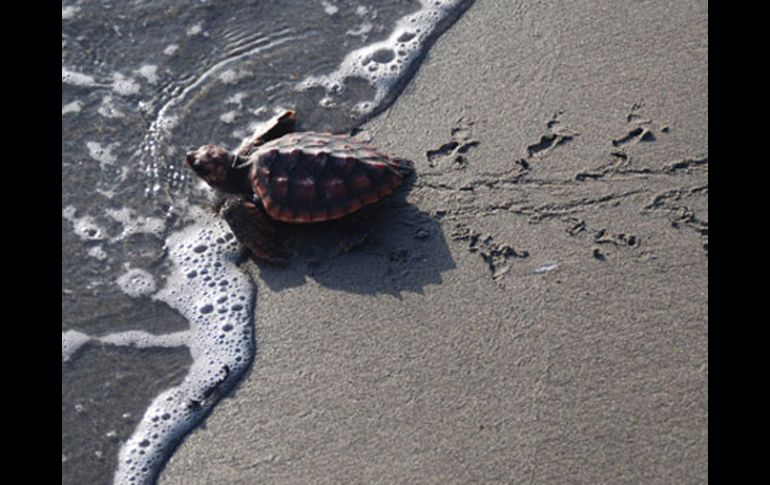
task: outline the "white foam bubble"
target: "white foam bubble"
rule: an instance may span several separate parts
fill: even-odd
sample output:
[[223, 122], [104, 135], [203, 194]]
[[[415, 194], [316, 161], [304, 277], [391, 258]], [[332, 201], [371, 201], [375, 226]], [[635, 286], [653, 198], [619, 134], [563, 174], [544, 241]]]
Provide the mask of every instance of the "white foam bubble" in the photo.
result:
[[170, 348], [188, 346], [191, 336], [188, 330], [167, 334], [157, 335], [140, 330], [133, 330], [113, 333], [103, 336], [96, 337], [74, 330], [62, 331], [62, 362], [69, 361], [87, 342], [94, 342], [121, 347], [151, 348], [153, 347]]
[[92, 339], [89, 336], [83, 333], [73, 330], [62, 332], [62, 362], [67, 361], [86, 343]]
[[226, 84], [235, 82], [237, 79], [237, 74], [235, 70], [229, 69], [225, 71], [224, 71], [219, 75], [219, 79]]
[[100, 261], [105, 261], [108, 257], [102, 246], [98, 245], [90, 248], [87, 250], [88, 255]]
[[146, 79], [148, 83], [153, 84], [157, 83], [159, 79], [158, 72], [158, 65], [144, 65], [135, 71], [137, 74]]
[[[388, 96], [413, 63], [424, 50], [431, 35], [441, 22], [468, 3], [464, 0], [421, 0], [421, 9], [398, 20], [394, 29], [387, 39], [371, 44], [352, 52], [346, 56], [337, 70], [327, 75], [309, 76], [297, 85], [297, 90], [305, 90], [315, 87], [323, 87], [329, 95], [340, 94], [344, 89], [347, 79], [358, 78], [367, 81], [375, 90], [374, 97], [370, 100], [358, 103], [355, 108], [356, 114], [367, 114], [379, 106]], [[327, 106], [331, 104], [327, 102], [321, 106]]]
[[[114, 483], [154, 483], [160, 468], [170, 455], [172, 445], [191, 430], [221, 398], [224, 391], [237, 381], [246, 370], [254, 355], [253, 330], [253, 308], [254, 288], [249, 278], [235, 264], [238, 257], [238, 246], [230, 230], [222, 220], [211, 214], [198, 211], [196, 223], [170, 236], [167, 240], [167, 249], [172, 268], [164, 287], [152, 297], [165, 302], [188, 320], [191, 326], [188, 334], [179, 337], [190, 349], [193, 361], [190, 371], [181, 384], [164, 392], [156, 398], [147, 410], [133, 434], [121, 447]], [[133, 339], [138, 345], [148, 337], [140, 335]]]
[[83, 102], [77, 100], [72, 102], [62, 107], [62, 115], [70, 113], [77, 113], [81, 111], [83, 107]]
[[234, 122], [236, 117], [237, 117], [238, 113], [237, 111], [232, 110], [227, 112], [220, 115], [220, 119], [223, 123], [230, 124]]
[[138, 214], [130, 208], [125, 207], [120, 209], [107, 209], [105, 212], [110, 218], [122, 224], [123, 228], [122, 232], [110, 241], [116, 242], [134, 234], [151, 234], [160, 236], [166, 227], [165, 221], [159, 218], [143, 216]]
[[249, 77], [253, 74], [245, 70], [228, 69], [224, 71], [218, 76], [221, 81], [226, 84], [232, 84]]
[[102, 102], [98, 110], [99, 114], [107, 118], [122, 118], [126, 115], [118, 109], [115, 104], [114, 97], [110, 95], [106, 95], [102, 100]]
[[186, 30], [186, 34], [189, 36], [194, 36], [199, 34], [203, 31], [202, 24], [200, 22], [193, 25]]
[[66, 219], [72, 221], [75, 215], [77, 210], [74, 206], [70, 205], [69, 205], [62, 210], [62, 216]]
[[[77, 216], [77, 209], [70, 204], [62, 210], [62, 217], [71, 223], [74, 234], [84, 241], [92, 242], [102, 242], [109, 244], [119, 242], [134, 234], [149, 234], [161, 237], [166, 228], [166, 223], [164, 219], [139, 215], [134, 211], [128, 208], [116, 209], [106, 209], [105, 213], [108, 217], [122, 225], [122, 231], [116, 235], [109, 237], [106, 230], [93, 216], [87, 215]], [[89, 246], [86, 253], [97, 260], [104, 261], [109, 258], [103, 244]], [[115, 194], [108, 191], [97, 191], [110, 198]]]
[[332, 16], [338, 13], [339, 9], [337, 6], [330, 2], [326, 0], [321, 0], [321, 3], [323, 7], [324, 11], [327, 15]]
[[70, 205], [66, 207], [62, 210], [62, 216], [72, 224], [74, 233], [82, 240], [87, 241], [100, 241], [106, 239], [106, 232], [96, 221], [94, 217], [86, 215], [79, 217], [75, 217], [76, 211], [75, 207]]
[[139, 93], [141, 87], [137, 81], [118, 72], [113, 73], [111, 82], [100, 82], [90, 75], [74, 71], [62, 67], [62, 83], [75, 86], [88, 87], [102, 87], [111, 88], [114, 93], [125, 96]]
[[63, 67], [62, 68], [62, 83], [67, 84], [78, 86], [94, 87], [95, 86], [104, 86], [104, 84], [98, 83], [96, 81], [93, 77], [85, 74], [69, 70]]
[[112, 199], [115, 197], [116, 193], [113, 189], [106, 189], [98, 188], [97, 187], [96, 192], [108, 199]]
[[101, 167], [103, 169], [105, 165], [112, 165], [117, 161], [117, 157], [112, 152], [115, 148], [119, 146], [120, 144], [116, 142], [105, 146], [98, 142], [93, 141], [89, 141], [85, 143], [90, 157], [95, 160], [100, 162]]
[[113, 76], [112, 90], [118, 94], [123, 95], [130, 95], [138, 93], [140, 91], [141, 87], [137, 81], [132, 78], [127, 77], [119, 72], [115, 72]]
[[71, 6], [62, 7], [62, 14], [61, 16], [62, 20], [69, 20], [74, 18], [80, 10], [79, 6], [69, 5]]
[[143, 348], [168, 348], [188, 346], [191, 335], [189, 331], [187, 330], [166, 334], [157, 335], [140, 330], [132, 330], [130, 331], [119, 332], [99, 337], [97, 340], [102, 343], [117, 346]]
[[164, 49], [163, 53], [168, 56], [172, 55], [178, 50], [180, 46], [177, 44], [170, 44]]
[[228, 98], [225, 102], [228, 104], [234, 104], [238, 106], [239, 107], [241, 107], [243, 103], [243, 99], [247, 96], [247, 94], [243, 92], [237, 92]]
[[[122, 447], [115, 483], [154, 483], [160, 467], [169, 457], [174, 443], [197, 425], [230, 387], [243, 375], [254, 356], [253, 319], [254, 288], [250, 279], [234, 264], [238, 259], [238, 246], [230, 230], [223, 221], [210, 213], [191, 206], [186, 215], [198, 222], [168, 237], [166, 247], [171, 269], [161, 290], [157, 291], [156, 277], [146, 270], [127, 266], [125, 273], [115, 281], [124, 293], [132, 297], [149, 296], [176, 309], [190, 324], [190, 330], [160, 335], [134, 330], [95, 337], [73, 330], [62, 333], [62, 360], [67, 361], [88, 342], [141, 348], [187, 346], [193, 358], [193, 364], [182, 384], [166, 391], [153, 401], [132, 436]], [[124, 225], [124, 233], [149, 231], [154, 232], [162, 227], [162, 220], [148, 223], [130, 209], [107, 210], [108, 216]], [[62, 212], [64, 218], [72, 222], [76, 233], [84, 239], [104, 239], [104, 233], [89, 216], [77, 217], [75, 207], [67, 206]]]
[[364, 22], [354, 29], [349, 29], [346, 31], [346, 35], [357, 37], [358, 36], [364, 36], [372, 31], [373, 25], [369, 22]]
[[115, 281], [122, 291], [128, 295], [134, 297], [148, 295], [155, 292], [156, 288], [155, 277], [145, 270], [137, 268], [130, 268]]

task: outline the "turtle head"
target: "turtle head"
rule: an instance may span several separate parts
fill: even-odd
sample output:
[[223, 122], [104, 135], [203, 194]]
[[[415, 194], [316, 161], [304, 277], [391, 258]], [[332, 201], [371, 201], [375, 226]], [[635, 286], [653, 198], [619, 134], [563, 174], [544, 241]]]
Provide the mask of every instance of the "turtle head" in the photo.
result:
[[215, 145], [204, 145], [195, 150], [187, 153], [186, 158], [187, 163], [193, 171], [213, 188], [228, 193], [243, 193], [244, 181], [248, 178], [238, 166], [239, 158], [223, 148]]

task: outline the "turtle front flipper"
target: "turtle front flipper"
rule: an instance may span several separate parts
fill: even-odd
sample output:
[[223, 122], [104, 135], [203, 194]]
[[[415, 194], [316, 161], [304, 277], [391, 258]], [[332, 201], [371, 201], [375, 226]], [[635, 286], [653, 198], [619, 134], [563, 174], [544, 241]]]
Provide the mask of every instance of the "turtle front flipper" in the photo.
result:
[[258, 147], [265, 143], [279, 138], [294, 131], [296, 124], [296, 113], [292, 110], [288, 110], [276, 116], [265, 124], [266, 128], [256, 132], [240, 146], [236, 153], [240, 157], [247, 158], [256, 151]]
[[272, 264], [286, 266], [289, 260], [289, 254], [285, 247], [277, 240], [275, 229], [261, 205], [253, 202], [244, 196], [232, 196], [227, 198], [220, 209], [220, 213], [229, 225], [237, 240], [242, 244], [257, 258]]

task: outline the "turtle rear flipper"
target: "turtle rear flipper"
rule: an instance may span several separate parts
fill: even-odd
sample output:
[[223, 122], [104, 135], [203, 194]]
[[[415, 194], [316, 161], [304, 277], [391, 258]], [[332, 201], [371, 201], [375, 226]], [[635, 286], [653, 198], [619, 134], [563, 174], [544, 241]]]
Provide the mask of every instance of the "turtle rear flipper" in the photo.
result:
[[402, 158], [398, 157], [394, 157], [392, 162], [395, 162], [395, 167], [402, 175], [407, 176], [414, 173], [415, 171], [414, 163], [412, 161]]
[[239, 157], [247, 158], [256, 151], [257, 148], [265, 143], [279, 138], [294, 131], [296, 124], [296, 112], [292, 110], [288, 110], [276, 116], [265, 124], [267, 128], [263, 131], [261, 130], [256, 132], [240, 146], [235, 155]]
[[227, 198], [220, 209], [220, 213], [229, 225], [237, 240], [242, 244], [258, 259], [272, 264], [284, 266], [288, 264], [289, 258], [289, 251], [276, 239], [276, 231], [261, 205], [253, 202], [244, 196], [233, 196]]

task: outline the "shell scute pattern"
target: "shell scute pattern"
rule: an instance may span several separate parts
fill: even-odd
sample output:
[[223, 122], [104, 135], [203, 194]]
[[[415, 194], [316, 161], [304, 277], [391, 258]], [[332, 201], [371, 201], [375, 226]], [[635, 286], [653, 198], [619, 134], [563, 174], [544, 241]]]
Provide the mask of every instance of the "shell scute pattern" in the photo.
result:
[[275, 219], [287, 222], [314, 222], [341, 218], [379, 200], [390, 193], [401, 184], [403, 176], [398, 169], [399, 165], [389, 156], [377, 151], [373, 147], [339, 135], [312, 133], [293, 133], [267, 143], [254, 156], [250, 179], [268, 214]]

